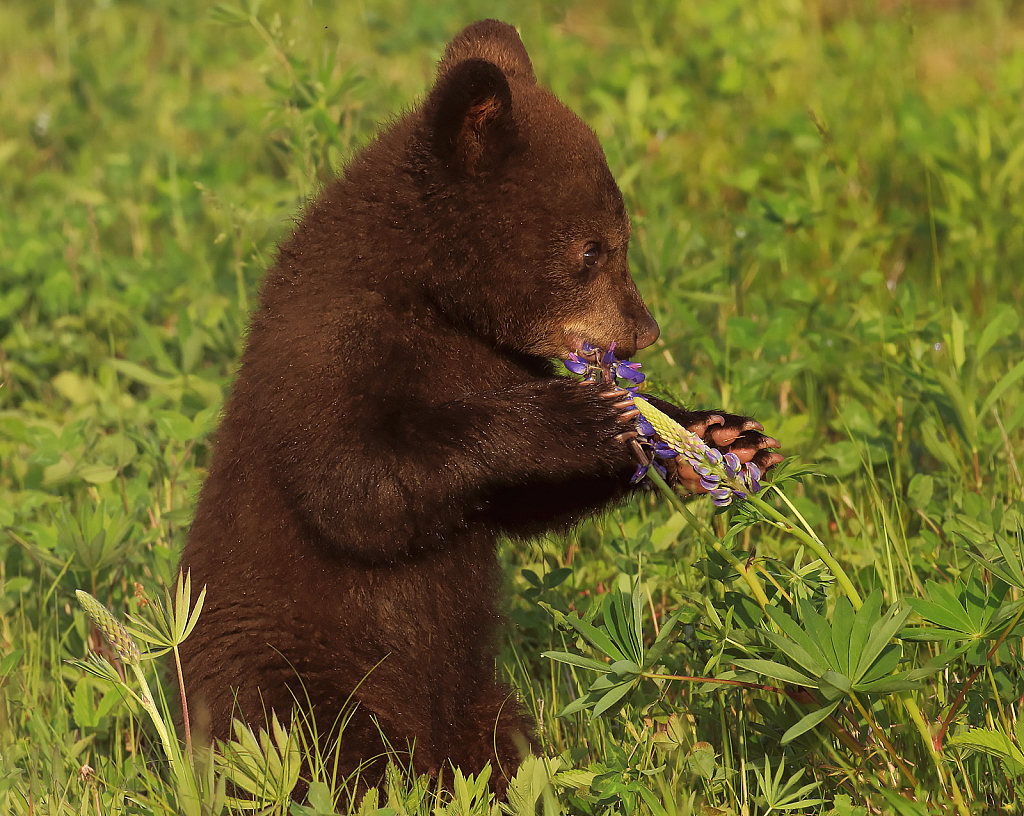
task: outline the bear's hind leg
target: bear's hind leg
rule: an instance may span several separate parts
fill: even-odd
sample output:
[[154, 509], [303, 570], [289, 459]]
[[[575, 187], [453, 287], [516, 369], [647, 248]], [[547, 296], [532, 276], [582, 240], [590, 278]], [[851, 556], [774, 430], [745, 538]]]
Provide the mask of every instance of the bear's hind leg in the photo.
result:
[[[532, 751], [536, 752], [539, 746], [535, 736], [535, 727], [531, 720], [522, 713], [516, 695], [508, 686], [494, 682], [480, 689], [476, 697], [463, 711], [461, 715], [451, 718], [449, 734], [446, 739], [451, 764], [466, 773], [478, 773], [489, 762], [491, 766], [490, 786], [500, 800], [504, 800], [507, 787], [525, 756]], [[451, 768], [446, 768], [446, 774], [451, 774]]]

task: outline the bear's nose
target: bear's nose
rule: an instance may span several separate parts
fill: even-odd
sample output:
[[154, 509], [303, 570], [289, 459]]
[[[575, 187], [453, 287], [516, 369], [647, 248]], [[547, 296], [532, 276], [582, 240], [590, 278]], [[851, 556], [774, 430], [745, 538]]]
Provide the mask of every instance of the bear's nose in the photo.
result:
[[635, 345], [638, 350], [645, 348], [653, 344], [658, 338], [660, 334], [660, 327], [654, 318], [648, 313], [647, 318], [640, 330], [635, 336]]

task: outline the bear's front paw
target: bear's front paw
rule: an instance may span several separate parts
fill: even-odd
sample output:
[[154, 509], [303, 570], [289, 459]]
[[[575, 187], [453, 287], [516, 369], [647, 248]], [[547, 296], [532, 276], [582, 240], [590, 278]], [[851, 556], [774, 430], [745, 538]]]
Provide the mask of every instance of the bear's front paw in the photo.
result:
[[[708, 446], [718, 450], [723, 454], [734, 453], [742, 464], [752, 463], [763, 473], [783, 460], [783, 456], [772, 448], [780, 447], [779, 441], [764, 434], [762, 425], [754, 419], [718, 411], [688, 412], [687, 421], [681, 424], [704, 441]], [[682, 483], [690, 491], [696, 493], [708, 492], [701, 486], [699, 476], [684, 460], [669, 472], [670, 482]]]

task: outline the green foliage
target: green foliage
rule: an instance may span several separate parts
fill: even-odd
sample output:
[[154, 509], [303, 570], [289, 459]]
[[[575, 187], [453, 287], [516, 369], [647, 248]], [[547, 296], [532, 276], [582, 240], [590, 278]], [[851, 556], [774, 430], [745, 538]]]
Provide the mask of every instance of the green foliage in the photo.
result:
[[[1024, 122], [1020, 9], [991, 0], [951, 4], [758, 1], [532, 4], [467, 0], [444, 4], [231, 0], [219, 5], [17, 0], [0, 5], [0, 207], [0, 782], [0, 812], [27, 813], [383, 813], [589, 813], [1022, 813], [1022, 784], [1024, 441]], [[634, 218], [633, 273], [662, 327], [661, 341], [641, 357], [654, 386], [688, 404], [756, 414], [790, 457], [771, 491], [723, 514], [653, 494], [569, 537], [504, 548], [511, 628], [500, 663], [538, 719], [545, 757], [525, 761], [500, 807], [484, 793], [487, 777], [444, 768], [450, 795], [396, 765], [381, 785], [353, 804], [329, 777], [330, 757], [313, 756], [312, 723], [251, 733], [214, 752], [177, 739], [169, 723], [183, 691], [169, 668], [202, 609], [202, 589], [178, 578], [177, 558], [260, 277], [297, 209], [389, 115], [422, 95], [446, 40], [466, 22], [490, 15], [518, 23], [540, 77], [596, 128]], [[296, 753], [310, 761], [308, 800], [290, 804]], [[76, 602], [77, 589], [89, 591], [93, 619]]]

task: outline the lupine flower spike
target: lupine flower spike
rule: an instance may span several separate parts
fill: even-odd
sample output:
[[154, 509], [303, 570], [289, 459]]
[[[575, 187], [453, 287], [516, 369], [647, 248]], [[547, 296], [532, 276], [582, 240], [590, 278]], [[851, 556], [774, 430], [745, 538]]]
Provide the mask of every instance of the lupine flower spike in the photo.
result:
[[[725, 454], [708, 446], [696, 435], [684, 428], [642, 397], [634, 397], [634, 404], [648, 424], [652, 427], [663, 444], [685, 458], [699, 476], [702, 487], [709, 492], [714, 504], [721, 507], [729, 505], [733, 499], [741, 499], [760, 491], [760, 470], [752, 461], [744, 468], [736, 454], [730, 452]], [[658, 453], [658, 442], [654, 442], [656, 456]]]
[[[647, 401], [637, 391], [646, 376], [639, 371], [641, 364], [614, 358], [614, 341], [605, 352], [584, 342], [581, 353], [572, 353], [564, 363], [567, 370], [583, 376], [585, 381], [600, 382], [625, 388], [634, 397], [634, 404], [641, 415], [635, 422], [640, 437], [636, 445], [639, 465], [631, 481], [635, 483], [644, 478], [652, 465], [664, 478], [666, 470], [656, 461], [682, 456], [693, 468], [716, 505], [722, 507], [729, 505], [734, 498], [742, 499], [760, 491], [760, 470], [752, 461], [744, 467], [735, 453], [723, 454], [680, 425]], [[629, 385], [620, 385], [619, 380], [626, 381]]]
[[140, 659], [140, 650], [125, 628], [102, 604], [91, 595], [81, 590], [77, 590], [76, 595], [80, 604], [94, 624], [102, 633], [105, 639], [114, 650], [123, 663], [138, 666]]

